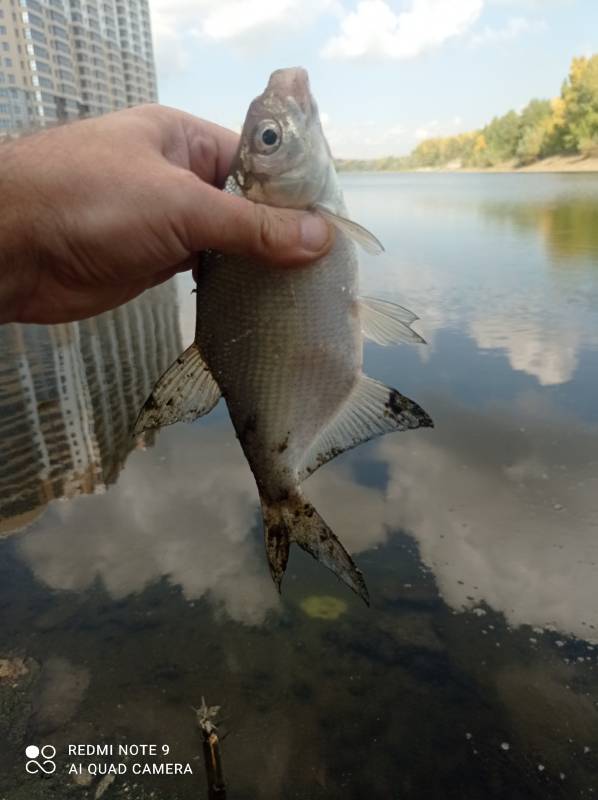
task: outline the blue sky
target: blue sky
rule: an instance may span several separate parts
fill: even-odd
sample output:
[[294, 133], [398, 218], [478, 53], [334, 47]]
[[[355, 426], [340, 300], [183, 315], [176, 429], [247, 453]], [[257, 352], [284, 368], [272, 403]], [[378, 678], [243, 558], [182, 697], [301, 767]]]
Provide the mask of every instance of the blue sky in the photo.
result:
[[367, 157], [407, 153], [426, 135], [446, 135], [479, 127], [497, 114], [522, 107], [530, 98], [557, 96], [573, 56], [598, 52], [598, 0], [267, 0], [150, 0], [156, 48], [160, 101], [238, 130], [250, 101], [263, 90], [271, 71], [283, 66], [306, 66], [334, 155], [341, 157]]

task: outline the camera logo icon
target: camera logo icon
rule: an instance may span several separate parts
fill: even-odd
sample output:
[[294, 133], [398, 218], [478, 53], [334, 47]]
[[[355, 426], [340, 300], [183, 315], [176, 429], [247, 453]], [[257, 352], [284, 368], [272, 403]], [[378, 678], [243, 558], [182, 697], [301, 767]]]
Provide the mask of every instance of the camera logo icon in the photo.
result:
[[45, 745], [40, 748], [35, 745], [28, 745], [25, 750], [27, 761], [25, 766], [26, 770], [29, 774], [34, 774], [43, 773], [47, 775], [53, 774], [56, 769], [56, 764], [54, 760], [57, 751], [53, 745]]

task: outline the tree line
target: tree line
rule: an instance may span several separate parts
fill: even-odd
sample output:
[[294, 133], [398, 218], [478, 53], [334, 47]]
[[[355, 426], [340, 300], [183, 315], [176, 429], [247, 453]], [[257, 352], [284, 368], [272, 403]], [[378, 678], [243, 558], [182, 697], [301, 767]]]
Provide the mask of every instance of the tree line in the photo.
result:
[[559, 96], [551, 100], [532, 99], [520, 113], [513, 110], [493, 120], [481, 129], [453, 136], [425, 139], [408, 156], [398, 157], [391, 156], [372, 160], [339, 160], [336, 165], [343, 170], [402, 170], [451, 166], [487, 168], [510, 162], [517, 166], [524, 166], [553, 155], [578, 154], [585, 157], [598, 156], [598, 55], [574, 58]]

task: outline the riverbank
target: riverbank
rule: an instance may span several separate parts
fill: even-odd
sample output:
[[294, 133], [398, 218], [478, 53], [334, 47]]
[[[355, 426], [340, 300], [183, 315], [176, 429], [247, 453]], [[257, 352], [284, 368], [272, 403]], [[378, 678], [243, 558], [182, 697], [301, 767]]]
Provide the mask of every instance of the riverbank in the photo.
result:
[[[512, 161], [491, 167], [461, 167], [455, 163], [441, 167], [424, 167], [406, 170], [370, 170], [381, 172], [441, 173], [523, 173], [527, 172], [560, 173], [566, 172], [575, 173], [598, 173], [598, 156], [588, 157], [576, 155], [550, 157], [525, 166], [518, 166], [516, 162]], [[342, 161], [336, 165], [339, 172], [356, 170], [348, 164], [345, 167]], [[369, 171], [363, 167], [355, 171]]]
[[554, 156], [533, 163], [523, 167], [517, 166], [514, 161], [488, 168], [474, 168], [440, 169], [431, 171], [456, 172], [494, 172], [509, 173], [532, 172], [598, 172], [598, 157], [585, 157], [578, 155], [571, 156]]

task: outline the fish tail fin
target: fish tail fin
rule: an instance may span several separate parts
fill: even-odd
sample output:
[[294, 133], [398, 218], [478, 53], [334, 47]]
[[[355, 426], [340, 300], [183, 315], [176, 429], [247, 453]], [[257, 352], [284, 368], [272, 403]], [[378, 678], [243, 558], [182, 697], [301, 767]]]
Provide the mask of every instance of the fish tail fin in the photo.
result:
[[290, 543], [295, 542], [304, 550], [330, 570], [369, 605], [369, 596], [362, 574], [355, 565], [351, 557], [326, 523], [311, 504], [298, 492], [285, 499], [273, 502], [262, 498], [266, 550], [272, 577], [279, 591], [288, 560]]

